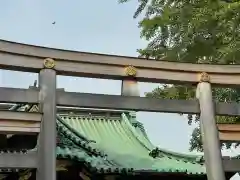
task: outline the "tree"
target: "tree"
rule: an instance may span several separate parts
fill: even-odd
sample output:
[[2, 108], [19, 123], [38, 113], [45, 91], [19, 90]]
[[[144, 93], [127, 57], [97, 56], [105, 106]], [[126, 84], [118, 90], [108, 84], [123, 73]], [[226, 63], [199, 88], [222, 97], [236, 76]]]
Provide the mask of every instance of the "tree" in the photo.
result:
[[[138, 0], [139, 5], [134, 15], [135, 18], [144, 13], [144, 18], [138, 23], [141, 30], [141, 37], [145, 39], [149, 42], [146, 48], [137, 50], [141, 56], [152, 59], [177, 61], [180, 62], [218, 64], [240, 64], [240, 2], [237, 0], [228, 0], [224, 1], [216, 0]], [[191, 99], [195, 98], [195, 87], [179, 85], [163, 85], [146, 94], [147, 97], [178, 99]], [[216, 100], [221, 102], [240, 101], [240, 89], [225, 88], [213, 88], [213, 95]], [[199, 126], [193, 131], [190, 143], [190, 151], [195, 150], [202, 151], [202, 146]], [[240, 117], [230, 117], [218, 116], [217, 121], [221, 123], [236, 123], [240, 122]], [[194, 116], [190, 114], [188, 116], [188, 122], [190, 126], [193, 121], [199, 124], [199, 115]], [[121, 4], [130, 0], [120, 0]], [[224, 144], [229, 148], [232, 144]]]

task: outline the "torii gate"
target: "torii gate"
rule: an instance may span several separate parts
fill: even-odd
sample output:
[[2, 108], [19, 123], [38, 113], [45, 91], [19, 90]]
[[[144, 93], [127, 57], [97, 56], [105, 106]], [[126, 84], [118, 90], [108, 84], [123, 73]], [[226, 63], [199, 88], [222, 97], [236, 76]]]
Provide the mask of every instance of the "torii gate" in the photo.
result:
[[[69, 106], [76, 106], [88, 108], [117, 109], [140, 111], [148, 111], [178, 113], [200, 113], [201, 117], [201, 130], [203, 139], [204, 155], [207, 172], [207, 176], [209, 180], [225, 180], [224, 171], [240, 171], [240, 162], [232, 160], [222, 160], [218, 131], [215, 119], [215, 114], [236, 116], [240, 115], [240, 108], [238, 104], [234, 103], [213, 103], [211, 85], [235, 86], [240, 84], [240, 65], [219, 65], [193, 64], [151, 60], [140, 58], [127, 57], [61, 50], [22, 44], [0, 40], [0, 68], [3, 69], [39, 73], [40, 89], [26, 89], [0, 88], [0, 102], [40, 104], [40, 109], [41, 113], [32, 113], [14, 112], [6, 111], [0, 112], [0, 118], [14, 122], [19, 120], [35, 123], [42, 127], [29, 130], [25, 128], [23, 123], [20, 128], [14, 130], [21, 132], [36, 132], [40, 133], [37, 152], [30, 152], [26, 154], [0, 154], [0, 168], [4, 167], [11, 168], [37, 168], [37, 180], [56, 180], [56, 160], [55, 156], [56, 134], [56, 105]], [[89, 77], [122, 80], [122, 92], [121, 96], [115, 95], [105, 95], [82, 93], [76, 93], [60, 91], [56, 91], [56, 76], [58, 75]], [[197, 95], [198, 101], [192, 100], [185, 101], [181, 100], [154, 99], [148, 98], [138, 97], [137, 90], [137, 81], [149, 82], [168, 83], [179, 83], [198, 84], [197, 89]], [[13, 130], [0, 126], [0, 132], [7, 132]]]

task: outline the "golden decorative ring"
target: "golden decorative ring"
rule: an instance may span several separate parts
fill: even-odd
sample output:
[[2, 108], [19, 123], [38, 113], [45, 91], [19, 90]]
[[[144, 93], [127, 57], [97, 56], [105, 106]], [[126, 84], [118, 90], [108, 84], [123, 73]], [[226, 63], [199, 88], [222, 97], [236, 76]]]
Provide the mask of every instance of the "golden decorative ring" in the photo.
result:
[[127, 76], [131, 76], [135, 77], [137, 74], [137, 70], [134, 66], [130, 65], [125, 68], [125, 73]]
[[50, 69], [54, 68], [55, 66], [55, 61], [54, 60], [50, 58], [46, 58], [45, 60], [44, 58], [44, 67]]
[[204, 72], [202, 72], [199, 76], [199, 82], [210, 82], [210, 77], [208, 73]]

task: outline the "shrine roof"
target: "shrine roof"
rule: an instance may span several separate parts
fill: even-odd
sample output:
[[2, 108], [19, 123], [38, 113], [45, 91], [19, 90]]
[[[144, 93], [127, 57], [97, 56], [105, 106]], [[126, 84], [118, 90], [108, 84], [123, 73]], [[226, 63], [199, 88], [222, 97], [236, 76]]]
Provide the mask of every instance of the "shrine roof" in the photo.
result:
[[[92, 114], [87, 115], [77, 114], [59, 114], [57, 117], [57, 124], [58, 134], [60, 135], [57, 152], [59, 158], [70, 158], [70, 159], [84, 162], [95, 170], [107, 172], [120, 172], [124, 171], [139, 172], [144, 171], [167, 172], [171, 172], [191, 174], [205, 174], [205, 167], [202, 161], [202, 156], [187, 155], [178, 153], [155, 147], [150, 141], [142, 124], [136, 120], [136, 116], [132, 113], [126, 112], [127, 113], [122, 113], [117, 116], [96, 115]], [[64, 137], [66, 142], [64, 142]]]
[[[112, 111], [112, 114], [107, 111], [84, 110], [76, 113], [72, 113], [72, 110], [59, 112], [57, 115], [57, 146], [56, 151], [58, 159], [64, 159], [76, 162], [84, 163], [89, 169], [101, 173], [121, 173], [125, 172], [138, 173], [144, 172], [169, 173], [200, 175], [205, 175], [206, 171], [202, 160], [202, 156], [189, 155], [173, 152], [160, 148], [158, 148], [151, 143], [145, 131], [143, 124], [136, 120], [136, 114], [133, 112]], [[15, 110], [26, 111], [37, 111], [36, 104], [34, 106], [15, 108]]]

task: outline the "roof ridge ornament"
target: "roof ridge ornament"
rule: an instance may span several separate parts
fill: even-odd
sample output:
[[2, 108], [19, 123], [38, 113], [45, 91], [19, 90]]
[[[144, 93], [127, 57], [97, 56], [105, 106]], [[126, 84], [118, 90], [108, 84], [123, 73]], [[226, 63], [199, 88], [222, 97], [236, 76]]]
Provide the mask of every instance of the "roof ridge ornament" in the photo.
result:
[[36, 87], [37, 87], [37, 80], [35, 80], [33, 86]]
[[49, 69], [53, 69], [55, 66], [55, 61], [51, 58], [46, 58], [45, 60], [44, 58], [44, 63], [43, 63], [45, 68]]
[[161, 158], [164, 156], [159, 152], [161, 152], [159, 148], [157, 147], [153, 149], [149, 152], [149, 156], [151, 156], [153, 158], [157, 158], [157, 157]]

